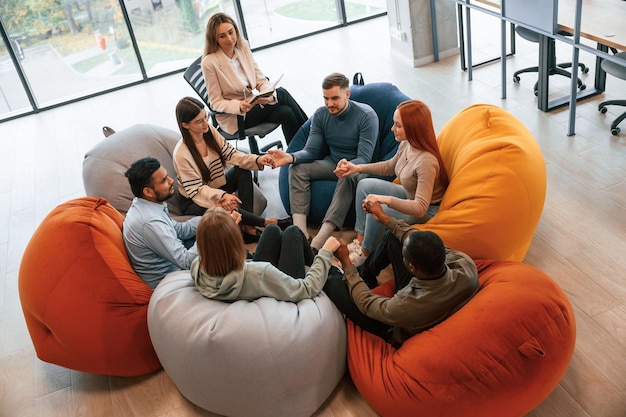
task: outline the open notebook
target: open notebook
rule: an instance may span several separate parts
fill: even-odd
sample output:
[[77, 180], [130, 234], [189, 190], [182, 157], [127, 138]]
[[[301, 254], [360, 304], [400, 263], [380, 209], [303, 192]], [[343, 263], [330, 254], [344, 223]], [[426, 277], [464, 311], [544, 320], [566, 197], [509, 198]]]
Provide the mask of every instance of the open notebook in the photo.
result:
[[284, 74], [283, 74], [277, 79], [273, 83], [272, 82], [268, 88], [262, 91], [254, 93], [251, 97], [250, 95], [249, 103], [253, 103], [259, 98], [271, 96], [274, 92], [276, 87], [282, 78]]

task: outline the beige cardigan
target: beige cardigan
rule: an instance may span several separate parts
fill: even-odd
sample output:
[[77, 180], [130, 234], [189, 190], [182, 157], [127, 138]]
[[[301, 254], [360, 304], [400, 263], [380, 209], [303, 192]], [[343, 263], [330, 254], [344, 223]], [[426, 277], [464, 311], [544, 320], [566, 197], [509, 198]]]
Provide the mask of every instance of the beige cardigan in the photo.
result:
[[[209, 148], [208, 156], [202, 158], [210, 171], [210, 181], [206, 184], [202, 179], [201, 172], [194, 160], [189, 149], [184, 143], [181, 138], [174, 149], [173, 156], [174, 168], [177, 175], [177, 182], [179, 193], [184, 197], [192, 199], [199, 206], [207, 208], [214, 206], [219, 198], [225, 193], [219, 188], [226, 184], [226, 179], [224, 173], [224, 168], [218, 155]], [[244, 153], [237, 150], [217, 132], [213, 126], [209, 126], [216, 140], [227, 163], [249, 170], [263, 170], [264, 166], [257, 164], [258, 155]]]

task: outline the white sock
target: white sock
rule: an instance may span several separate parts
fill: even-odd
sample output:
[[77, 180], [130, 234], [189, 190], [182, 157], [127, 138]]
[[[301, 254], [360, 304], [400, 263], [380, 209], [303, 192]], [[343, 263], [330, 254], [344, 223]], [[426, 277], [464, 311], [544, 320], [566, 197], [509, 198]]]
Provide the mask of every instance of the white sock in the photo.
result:
[[307, 217], [305, 214], [301, 214], [294, 213], [292, 216], [293, 224], [301, 229], [307, 239], [309, 238], [309, 236], [307, 228]]
[[319, 232], [311, 242], [311, 247], [317, 249], [321, 248], [327, 240], [335, 230], [335, 225], [330, 222], [324, 222], [320, 228]]

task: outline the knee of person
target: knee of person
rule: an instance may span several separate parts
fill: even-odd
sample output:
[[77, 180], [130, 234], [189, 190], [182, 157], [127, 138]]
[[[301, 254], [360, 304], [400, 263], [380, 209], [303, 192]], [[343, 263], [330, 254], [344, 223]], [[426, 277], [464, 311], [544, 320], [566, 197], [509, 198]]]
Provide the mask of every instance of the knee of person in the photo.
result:
[[355, 194], [359, 202], [363, 200], [369, 193], [368, 188], [366, 184], [363, 184], [363, 181], [367, 180], [367, 178], [358, 182], [356, 190], [356, 194]]
[[293, 118], [293, 113], [290, 108], [286, 105], [282, 103], [279, 102], [274, 108], [272, 112], [272, 117], [270, 117], [274, 120], [282, 120], [280, 121], [287, 120]]
[[308, 177], [307, 172], [308, 174], [307, 164], [297, 164], [295, 165], [291, 165], [289, 169], [289, 173], [290, 177], [303, 178], [304, 178]]
[[274, 224], [269, 224], [263, 228], [263, 235], [267, 234], [270, 235], [280, 236], [282, 232], [282, 231], [278, 225]]
[[341, 180], [343, 180], [343, 182], [351, 184], [354, 188], [355, 191], [357, 189], [356, 188], [360, 182], [364, 179], [360, 173], [354, 173], [340, 179]]
[[360, 191], [365, 194], [379, 193], [378, 190], [378, 183], [382, 180], [375, 178], [361, 178], [358, 183], [357, 187], [357, 191]]
[[293, 242], [297, 239], [305, 239], [305, 237], [303, 233], [299, 227], [295, 225], [289, 225], [283, 232], [283, 239], [287, 239], [292, 242]]

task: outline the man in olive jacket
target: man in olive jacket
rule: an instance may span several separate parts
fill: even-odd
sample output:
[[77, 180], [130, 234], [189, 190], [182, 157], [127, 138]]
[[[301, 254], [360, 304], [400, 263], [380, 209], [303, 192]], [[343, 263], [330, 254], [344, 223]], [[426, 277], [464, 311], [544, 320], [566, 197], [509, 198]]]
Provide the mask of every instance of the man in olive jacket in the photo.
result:
[[[323, 289], [344, 315], [363, 329], [384, 339], [395, 346], [399, 346], [408, 338], [441, 322], [461, 308], [478, 291], [478, 274], [476, 266], [472, 259], [464, 253], [445, 247], [438, 235], [428, 231], [420, 231], [403, 221], [391, 217], [384, 212], [379, 203], [366, 202], [367, 210], [388, 229], [383, 240], [359, 271], [350, 263], [348, 250], [345, 241], [336, 253], [344, 268], [345, 274], [342, 280], [329, 280]], [[371, 284], [376, 282], [376, 275], [390, 263], [393, 267], [396, 292], [392, 298], [374, 294], [364, 280]]]

